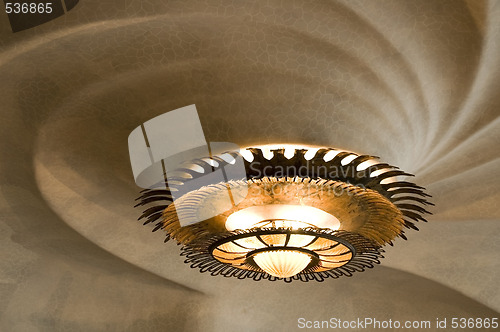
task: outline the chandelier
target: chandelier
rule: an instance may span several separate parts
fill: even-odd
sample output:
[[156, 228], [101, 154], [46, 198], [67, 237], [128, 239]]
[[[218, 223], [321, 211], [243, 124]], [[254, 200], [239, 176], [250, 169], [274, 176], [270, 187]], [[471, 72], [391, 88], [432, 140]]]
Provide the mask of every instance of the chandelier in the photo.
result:
[[398, 237], [405, 239], [404, 229], [418, 229], [414, 223], [425, 220], [426, 205], [431, 205], [423, 188], [405, 180], [411, 175], [372, 156], [331, 148], [310, 148], [298, 146], [277, 145], [246, 148], [218, 153], [213, 151], [207, 156], [182, 161], [172, 172], [166, 172], [167, 166], [161, 160], [162, 179], [142, 191], [136, 206], [146, 208], [140, 217], [144, 224], [155, 224], [153, 231], [161, 230], [166, 233], [166, 241], [171, 239], [182, 245], [181, 254], [190, 266], [213, 275], [261, 280], [307, 281], [348, 276], [380, 263], [384, 246], [393, 242]]

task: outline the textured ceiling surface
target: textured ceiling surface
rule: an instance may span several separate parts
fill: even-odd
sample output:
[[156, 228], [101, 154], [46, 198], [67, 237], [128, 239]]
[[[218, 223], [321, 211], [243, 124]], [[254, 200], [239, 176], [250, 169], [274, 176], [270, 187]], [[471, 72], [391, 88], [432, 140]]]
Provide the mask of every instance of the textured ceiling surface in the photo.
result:
[[[500, 1], [230, 1], [86, 0], [62, 17], [36, 28], [12, 34], [6, 15], [0, 17], [1, 130], [0, 197], [0, 327], [8, 331], [41, 331], [70, 330], [96, 331], [177, 330], [294, 330], [298, 318], [315, 319], [372, 317], [397, 320], [454, 317], [495, 317], [500, 310], [500, 242], [500, 92]], [[197, 106], [207, 140], [233, 142], [243, 146], [271, 143], [290, 143], [331, 146], [377, 156], [416, 175], [415, 182], [428, 188], [436, 205], [429, 223], [389, 249], [382, 265], [354, 277], [317, 283], [290, 284], [233, 280], [205, 275], [184, 265], [177, 246], [135, 221], [140, 212], [131, 208], [140, 188], [135, 187], [128, 157], [127, 138], [133, 128], [157, 115], [192, 103]]]

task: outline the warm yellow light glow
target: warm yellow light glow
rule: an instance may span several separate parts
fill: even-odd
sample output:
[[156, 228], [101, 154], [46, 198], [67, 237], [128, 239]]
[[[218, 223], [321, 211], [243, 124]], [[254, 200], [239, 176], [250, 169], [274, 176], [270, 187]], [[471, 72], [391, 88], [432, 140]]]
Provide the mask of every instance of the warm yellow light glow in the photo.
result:
[[256, 237], [246, 237], [241, 239], [233, 240], [236, 244], [245, 248], [252, 249], [256, 249], [265, 248], [266, 246], [263, 242], [259, 241]]
[[311, 260], [310, 256], [304, 253], [298, 251], [284, 250], [279, 250], [275, 251], [267, 251], [256, 254], [253, 259], [259, 267], [270, 275], [280, 278], [285, 278], [294, 276], [304, 270], [309, 264]]
[[271, 219], [273, 220], [265, 220], [252, 225], [252, 229], [253, 227], [266, 228], [287, 228], [296, 229], [309, 227], [313, 227], [316, 225], [300, 221], [290, 220], [277, 220]]
[[[248, 229], [256, 227], [288, 227], [295, 229], [314, 226], [320, 228], [329, 228], [333, 230], [339, 229], [340, 223], [338, 219], [332, 215], [320, 209], [309, 206], [292, 205], [282, 204], [271, 204], [269, 205], [253, 206], [243, 209], [232, 214], [227, 218], [225, 226], [227, 230], [232, 231], [238, 229]], [[276, 225], [269, 224], [269, 225], [264, 224], [271, 219]]]
[[287, 245], [290, 247], [304, 247], [312, 243], [315, 239], [315, 237], [310, 235], [294, 234], [292, 234], [289, 239], [289, 241]]

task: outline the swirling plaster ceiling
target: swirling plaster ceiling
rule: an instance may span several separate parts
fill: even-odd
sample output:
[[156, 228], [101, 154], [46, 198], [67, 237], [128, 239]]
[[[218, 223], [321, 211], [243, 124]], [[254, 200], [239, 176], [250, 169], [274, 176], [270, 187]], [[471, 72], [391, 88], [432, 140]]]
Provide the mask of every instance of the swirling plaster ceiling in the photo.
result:
[[[260, 2], [226, 1], [85, 1], [62, 17], [38, 27], [12, 34], [5, 16], [0, 15], [1, 195], [0, 326], [10, 331], [103, 330], [177, 329], [181, 330], [294, 329], [298, 318], [316, 319], [370, 317], [401, 319], [498, 316], [500, 309], [500, 265], [499, 261], [500, 211], [500, 6], [498, 1], [271, 1]], [[157, 115], [190, 104], [197, 104], [207, 141], [231, 141], [243, 146], [279, 142], [332, 146], [381, 157], [386, 161], [418, 175], [415, 182], [427, 187], [436, 205], [430, 222], [388, 251], [382, 266], [351, 278], [304, 284], [260, 283], [211, 277], [185, 266], [174, 244], [163, 244], [163, 236], [135, 222], [139, 212], [131, 207], [137, 194], [128, 159], [127, 136], [137, 125]]]

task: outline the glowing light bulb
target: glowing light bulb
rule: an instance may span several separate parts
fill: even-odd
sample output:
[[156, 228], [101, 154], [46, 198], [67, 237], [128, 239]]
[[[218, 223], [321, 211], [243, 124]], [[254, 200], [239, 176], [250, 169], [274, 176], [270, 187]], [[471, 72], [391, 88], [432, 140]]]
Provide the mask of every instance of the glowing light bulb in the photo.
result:
[[[340, 221], [334, 216], [320, 209], [311, 206], [307, 206], [283, 204], [271, 204], [267, 205], [252, 206], [238, 211], [230, 215], [227, 219], [225, 225], [227, 230], [232, 231], [238, 229], [250, 229], [256, 227], [263, 227], [261, 224], [271, 220], [275, 221], [277, 227], [289, 227], [296, 229], [308, 227], [328, 228], [335, 230], [340, 229]], [[269, 224], [264, 227], [271, 227]]]

